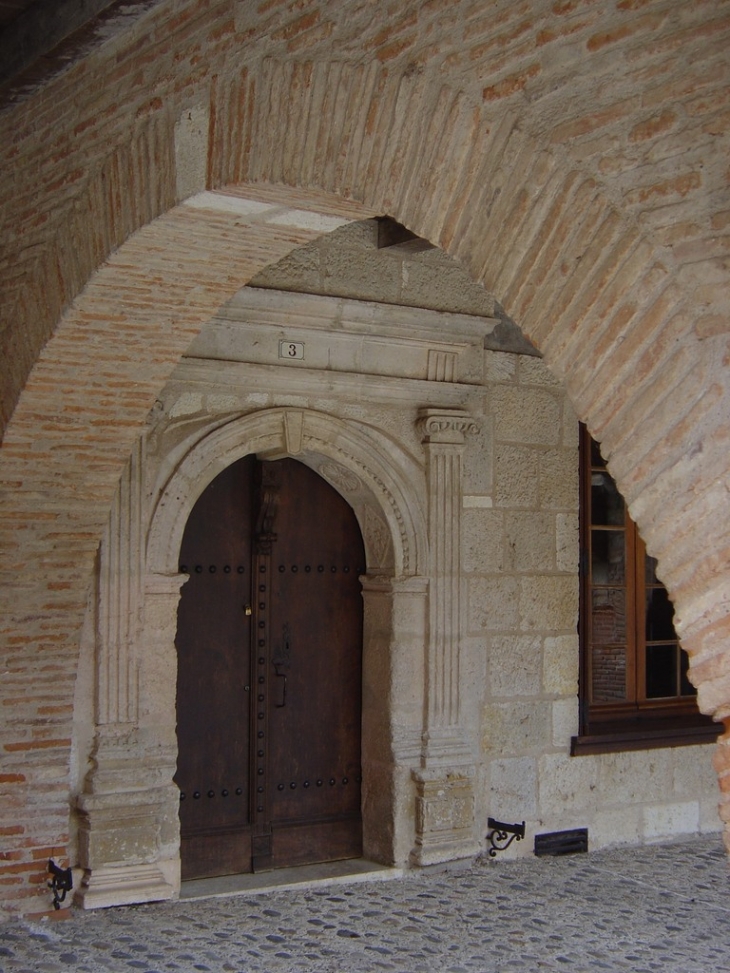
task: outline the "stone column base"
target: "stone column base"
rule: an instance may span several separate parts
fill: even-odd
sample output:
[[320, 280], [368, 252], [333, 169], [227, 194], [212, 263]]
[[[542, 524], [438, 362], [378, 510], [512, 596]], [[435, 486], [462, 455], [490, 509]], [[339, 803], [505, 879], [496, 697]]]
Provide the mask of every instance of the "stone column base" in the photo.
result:
[[74, 904], [85, 909], [105, 908], [110, 906], [123, 905], [165, 900], [177, 897], [174, 885], [167, 881], [159, 864], [134, 864], [119, 863], [86, 870], [80, 886], [74, 897]]
[[79, 863], [85, 874], [74, 902], [84, 908], [97, 908], [175, 898], [179, 892], [179, 823], [177, 815], [179, 800], [177, 787], [170, 784], [162, 787], [141, 787], [136, 791], [95, 793], [78, 795], [76, 808], [79, 822]]
[[474, 834], [475, 820], [475, 802], [473, 790], [473, 767], [462, 767], [449, 769], [421, 770], [412, 773], [417, 787], [416, 808], [416, 842], [411, 854], [411, 862], [416, 865], [423, 866], [459, 859], [474, 857], [480, 850]]

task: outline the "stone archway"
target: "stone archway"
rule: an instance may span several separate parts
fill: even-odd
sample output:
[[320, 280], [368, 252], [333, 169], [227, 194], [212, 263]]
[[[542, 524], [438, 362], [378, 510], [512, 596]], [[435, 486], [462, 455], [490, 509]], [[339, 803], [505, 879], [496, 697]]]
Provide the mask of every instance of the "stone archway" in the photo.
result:
[[[3, 121], [8, 165], [18, 176], [6, 190], [13, 261], [6, 279], [13, 318], [3, 396], [4, 415], [14, 409], [0, 456], [5, 659], [15, 675], [7, 697], [34, 699], [18, 708], [6, 749], [8, 785], [21, 803], [27, 826], [6, 812], [23, 898], [45, 888], [31, 852], [64, 847], [69, 836], [65, 787], [48, 796], [45, 779], [66, 780], [78, 639], [92, 564], [120, 471], [158, 391], [189, 340], [209, 315], [259, 268], [327, 226], [317, 219], [388, 213], [459, 258], [501, 301], [539, 347], [599, 440], [675, 600], [703, 710], [730, 719], [727, 582], [727, 357], [726, 294], [718, 240], [726, 192], [721, 98], [697, 99], [697, 88], [678, 77], [677, 45], [688, 50], [700, 87], [723, 83], [717, 46], [725, 41], [703, 7], [654, 15], [622, 9], [614, 29], [598, 34], [594, 21], [546, 23], [541, 4], [500, 43], [528, 45], [512, 61], [490, 56], [492, 16], [474, 26], [486, 48], [473, 51], [442, 22], [436, 48], [427, 29], [399, 22], [396, 43], [367, 29], [371, 53], [362, 56], [360, 24], [328, 21], [308, 36], [303, 24], [278, 37], [267, 18], [241, 26], [222, 4], [203, 18], [212, 46], [201, 55], [189, 16], [177, 17], [169, 34], [190, 57], [156, 48], [169, 5], [159, 4], [148, 40], [133, 36], [92, 58], [99, 82], [81, 97], [84, 64]], [[595, 71], [606, 83], [615, 64], [613, 45], [627, 39], [642, 75], [642, 42], [659, 35], [664, 45], [644, 44], [652, 67], [636, 85], [641, 96], [596, 111], [589, 84]], [[660, 112], [655, 67], [669, 72], [694, 124], [682, 129], [674, 112]], [[682, 212], [676, 229], [652, 232], [658, 208], [669, 202]], [[37, 698], [38, 669], [53, 671], [54, 699]], [[728, 737], [718, 751], [718, 768], [727, 794]], [[258, 208], [240, 209], [250, 182], [259, 183]], [[288, 222], [282, 210], [315, 213], [314, 225]], [[563, 43], [570, 49], [570, 82], [555, 53]], [[503, 24], [524, 11], [506, 2], [499, 11]], [[146, 56], [154, 77], [134, 71], [134, 59]], [[58, 119], [57, 104], [78, 104], [78, 114]], [[667, 172], [668, 162], [690, 156], [687, 171]], [[97, 109], [107, 83], [109, 112]], [[188, 206], [175, 204], [214, 186]], [[328, 29], [339, 31], [336, 58]], [[565, 4], [558, 17], [579, 17]], [[304, 43], [294, 57], [286, 44]]]
[[[73, 562], [72, 574], [78, 579], [90, 570], [93, 558], [95, 532], [101, 532], [104, 515], [104, 491], [111, 493], [120, 445], [136, 428], [125, 406], [121, 412], [116, 414], [109, 428], [107, 446], [101, 450], [99, 467], [88, 480], [88, 491], [76, 480], [72, 491], [64, 501], [74, 511], [72, 522], [75, 530], [79, 529], [80, 517], [86, 525], [82, 533], [87, 537], [85, 554]], [[239, 238], [242, 264], [242, 276], [253, 272], [243, 268], [259, 266], [262, 258], [259, 248], [264, 242], [266, 247], [274, 240], [279, 254], [291, 246], [291, 237], [288, 232], [282, 235], [278, 224], [271, 226], [259, 219], [245, 225], [250, 237], [241, 236], [242, 216], [237, 194], [231, 197], [235, 202], [230, 205], [225, 194], [209, 194], [204, 197], [206, 206], [198, 210], [191, 221], [190, 213], [197, 207], [182, 207], [170, 214], [170, 227], [176, 227], [181, 239], [186, 238], [190, 260], [195, 257], [189, 246], [193, 228], [212, 218], [219, 235], [223, 225], [228, 226], [231, 241]], [[83, 581], [66, 582], [63, 578], [54, 579], [54, 585], [63, 584], [63, 588], [56, 587], [53, 591], [69, 591], [66, 585], [70, 583], [70, 590], [78, 592], [75, 606], [76, 616], [71, 610], [67, 595], [62, 601], [64, 609], [60, 617], [60, 625], [56, 618], [56, 603], [60, 606], [61, 600], [56, 593], [47, 598], [44, 584], [39, 586], [37, 576], [30, 590], [25, 589], [24, 606], [28, 605], [29, 596], [34, 588], [40, 604], [45, 606], [40, 613], [42, 617], [48, 617], [48, 624], [54, 628], [54, 640], [66, 640], [71, 645], [77, 644], [77, 633], [83, 607]], [[58, 421], [50, 434], [52, 440], [57, 436], [65, 442], [61, 451], [53, 447], [47, 457], [50, 463], [37, 470], [42, 480], [56, 476], [51, 471], [55, 468], [60, 469], [66, 461], [79, 454], [74, 452], [75, 447], [73, 437], [68, 440], [69, 430], [73, 431], [74, 425], [68, 426]], [[205, 313], [210, 313], [227, 291], [227, 277], [214, 276], [221, 270], [211, 267], [210, 288], [204, 299], [209, 303], [202, 306], [193, 303], [186, 305], [185, 314], [190, 314], [200, 322]], [[20, 443], [22, 436], [16, 441], [11, 434], [7, 442], [4, 458], [6, 476], [11, 475], [21, 478], [29, 472], [28, 464], [38, 458], [23, 452], [14, 442]], [[86, 332], [90, 323], [80, 305], [79, 309], [71, 313], [69, 323], [71, 327], [67, 333], [59, 333], [58, 340], [54, 339], [53, 347], [62, 354], [67, 341], [74, 343], [80, 333]], [[88, 298], [91, 306], [101, 298], [103, 307], [107, 306], [102, 296], [108, 286], [117, 287], [113, 282], [120, 272], [129, 277], [130, 269], [120, 251], [120, 256], [117, 262], [110, 264], [108, 285], [100, 278], [101, 289], [95, 284], [88, 289]], [[30, 505], [28, 512], [29, 522], [35, 524], [33, 529], [43, 532], [44, 524], [31, 515], [35, 495], [31, 489], [28, 493], [20, 491], [11, 497], [6, 493], [6, 503], [10, 500], [15, 512], [14, 516], [22, 516], [26, 499]], [[171, 293], [179, 288], [176, 299], [183, 300], [183, 295], [189, 292], [189, 283], [186, 279], [187, 264], [182, 264], [168, 281]], [[170, 353], [175, 346], [182, 353], [192, 330], [182, 336], [172, 332], [168, 334]], [[153, 384], [151, 379], [146, 391], [143, 384], [139, 385], [131, 402], [133, 412], [139, 410], [140, 398], [152, 392]], [[139, 249], [139, 273], [144, 276], [143, 251], [147, 251], [142, 235], [134, 243], [134, 247]], [[19, 428], [33, 416], [29, 398], [29, 411], [25, 413], [22, 409], [18, 415]], [[709, 690], [709, 684], [703, 689], [701, 684], [701, 703], [705, 709], [711, 709], [703, 699]], [[39, 378], [44, 369], [54, 367], [52, 357], [40, 366]], [[230, 246], [226, 255], [226, 266], [230, 266], [231, 256], [236, 249]], [[67, 402], [67, 407], [74, 410], [76, 397], [72, 393]], [[7, 590], [8, 595], [19, 581], [17, 575]], [[149, 229], [156, 235], [162, 228], [162, 223]], [[146, 341], [153, 340], [154, 331], [149, 331], [145, 336]], [[717, 612], [720, 606], [714, 601], [709, 610]], [[254, 245], [254, 255], [250, 251], [252, 242], [257, 239], [262, 242]], [[26, 476], [25, 483], [29, 489], [33, 479]], [[714, 666], [722, 660], [713, 661], [715, 656], [711, 654], [710, 663]], [[307, 229], [303, 238], [310, 238], [312, 231]], [[698, 607], [704, 611], [705, 600], [698, 603]], [[715, 639], [716, 626], [708, 632]], [[129, 365], [135, 361], [130, 349]], [[425, 788], [429, 786], [428, 781], [424, 780], [420, 784]], [[27, 391], [30, 396], [33, 390], [32, 382]], [[108, 449], [108, 459], [104, 459], [104, 449]], [[722, 618], [718, 616], [718, 625], [722, 626]], [[325, 210], [326, 204], [322, 201], [320, 208]], [[722, 700], [717, 696], [718, 709]], [[49, 344], [49, 356], [54, 351]], [[124, 387], [124, 381], [120, 379], [120, 388]], [[121, 436], [115, 436], [121, 430], [125, 430]], [[81, 332], [74, 332], [77, 326], [81, 328]], [[12, 570], [12, 564], [8, 563], [8, 570]], [[149, 307], [145, 314], [152, 313]], [[167, 367], [172, 367], [171, 358]], [[220, 209], [209, 209], [217, 205]], [[59, 811], [63, 816], [63, 810], [59, 806]], [[128, 426], [119, 424], [131, 422]]]
[[[423, 470], [388, 436], [321, 413], [294, 409], [274, 409], [213, 422], [190, 437], [172, 467], [158, 469], [153, 508], [145, 515], [140, 505], [125, 502], [146, 476], [143, 449], [136, 452], [128, 466], [100, 556], [99, 616], [104, 616], [106, 602], [131, 604], [143, 621], [138, 630], [117, 638], [96, 641], [96, 730], [92, 766], [77, 802], [81, 833], [79, 847], [84, 878], [78, 901], [88, 908], [173, 897], [179, 891], [178, 793], [172, 782], [176, 764], [175, 695], [177, 604], [185, 576], [178, 573], [179, 548], [188, 514], [204, 487], [226, 466], [250, 452], [264, 458], [293, 457], [319, 473], [347, 500], [359, 520], [366, 548], [367, 572], [363, 578], [364, 618], [363, 689], [363, 834], [365, 856], [386, 863], [405, 862], [417, 838], [413, 829], [414, 786], [411, 773], [418, 764], [424, 730], [422, 706], [411, 705], [423, 694], [427, 680], [423, 647], [426, 638], [428, 549]], [[135, 566], [143, 572], [143, 586], [135, 591]], [[146, 535], [143, 552], [136, 547]], [[116, 570], [105, 568], [115, 558]]]

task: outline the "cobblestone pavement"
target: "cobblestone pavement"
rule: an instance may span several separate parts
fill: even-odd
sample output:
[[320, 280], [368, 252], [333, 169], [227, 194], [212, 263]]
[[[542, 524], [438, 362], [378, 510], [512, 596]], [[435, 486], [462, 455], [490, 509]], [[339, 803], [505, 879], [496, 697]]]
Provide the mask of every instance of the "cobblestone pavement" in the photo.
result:
[[225, 973], [389, 973], [507, 973], [511, 971], [630, 971], [634, 973], [728, 973], [730, 967], [730, 873], [719, 837], [712, 836], [680, 843], [562, 857], [481, 862], [466, 869], [412, 873], [387, 881], [317, 886], [303, 889], [73, 913], [65, 922], [13, 920], [0, 925], [0, 969], [6, 973], [53, 973], [72, 970], [81, 973], [165, 973], [169, 971]]

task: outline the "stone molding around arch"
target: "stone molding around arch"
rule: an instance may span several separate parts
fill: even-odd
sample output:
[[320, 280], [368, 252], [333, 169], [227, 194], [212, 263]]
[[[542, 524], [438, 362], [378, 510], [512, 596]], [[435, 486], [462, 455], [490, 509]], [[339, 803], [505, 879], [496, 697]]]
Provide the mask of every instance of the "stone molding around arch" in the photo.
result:
[[271, 409], [217, 423], [213, 431], [196, 432], [185, 457], [172, 472], [158, 488], [147, 541], [147, 562], [152, 573], [173, 574], [177, 572], [177, 553], [188, 516], [197, 497], [220, 470], [242, 456], [252, 452], [264, 458], [293, 457], [314, 469], [341, 493], [356, 512], [366, 546], [368, 574], [395, 577], [418, 575], [424, 571], [428, 553], [425, 517], [414, 486], [423, 474], [416, 464], [393, 439], [366, 426], [313, 411], [298, 409]]

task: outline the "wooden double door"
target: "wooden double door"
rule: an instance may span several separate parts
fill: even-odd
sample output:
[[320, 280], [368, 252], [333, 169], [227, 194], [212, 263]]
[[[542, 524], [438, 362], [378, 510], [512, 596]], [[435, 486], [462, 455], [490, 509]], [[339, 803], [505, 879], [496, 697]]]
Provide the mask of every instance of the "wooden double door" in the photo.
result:
[[249, 455], [223, 470], [201, 495], [189, 518], [181, 548], [180, 569], [191, 576], [182, 589], [178, 618], [177, 728], [179, 753], [176, 781], [180, 789], [181, 852], [183, 880], [360, 856], [362, 847], [360, 796], [362, 627], [361, 574], [365, 568], [362, 538], [352, 509], [333, 488], [309, 468], [291, 458], [267, 463]]

